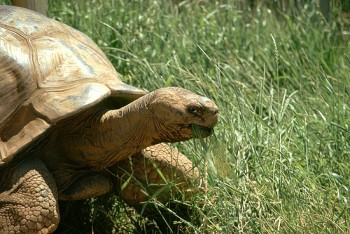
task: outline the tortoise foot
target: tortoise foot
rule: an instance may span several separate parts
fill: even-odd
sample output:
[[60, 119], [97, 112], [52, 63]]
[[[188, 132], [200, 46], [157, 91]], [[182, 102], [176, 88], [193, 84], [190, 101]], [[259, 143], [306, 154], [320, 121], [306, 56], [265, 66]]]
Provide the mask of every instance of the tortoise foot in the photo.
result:
[[45, 165], [39, 160], [35, 158], [31, 158], [26, 160], [18, 162], [14, 162], [8, 165], [1, 176], [0, 191], [0, 233], [52, 233], [57, 227], [59, 220], [59, 212], [57, 202], [57, 192], [55, 182], [52, 176], [48, 171]]

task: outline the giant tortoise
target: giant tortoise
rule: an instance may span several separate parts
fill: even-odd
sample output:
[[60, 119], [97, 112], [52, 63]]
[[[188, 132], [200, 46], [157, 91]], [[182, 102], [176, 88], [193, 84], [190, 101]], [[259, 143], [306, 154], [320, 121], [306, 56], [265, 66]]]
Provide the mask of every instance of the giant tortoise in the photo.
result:
[[[218, 109], [214, 102], [205, 97], [199, 96], [185, 89], [173, 87], [161, 88], [149, 93], [123, 83], [105, 55], [91, 39], [82, 33], [64, 24], [29, 10], [10, 6], [0, 6], [0, 233], [50, 233], [56, 229], [60, 219], [58, 204], [58, 200], [80, 200], [102, 195], [117, 190], [123, 199], [132, 206], [137, 206], [151, 197], [151, 192], [144, 188], [142, 184], [163, 184], [167, 179], [178, 185], [179, 191], [187, 191], [196, 186], [192, 182], [199, 178], [198, 171], [186, 157], [166, 144], [190, 139], [197, 136], [206, 137], [210, 135], [218, 119]], [[160, 202], [166, 202], [167, 196], [159, 196]]]

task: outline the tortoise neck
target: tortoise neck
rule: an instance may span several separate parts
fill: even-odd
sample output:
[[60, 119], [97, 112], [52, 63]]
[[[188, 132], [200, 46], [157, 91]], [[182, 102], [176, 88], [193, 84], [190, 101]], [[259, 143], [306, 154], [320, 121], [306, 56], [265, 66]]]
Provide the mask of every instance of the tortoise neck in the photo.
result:
[[113, 149], [117, 146], [124, 148], [130, 148], [124, 146], [132, 144], [138, 151], [152, 144], [152, 139], [149, 139], [151, 134], [154, 128], [152, 118], [153, 118], [152, 114], [149, 110], [148, 107], [150, 100], [150, 96], [146, 95], [123, 107], [119, 109], [115, 110], [111, 110], [107, 112], [102, 115], [97, 126], [100, 130], [100, 134], [110, 139], [109, 143]]
[[152, 95], [148, 94], [121, 108], [116, 110], [110, 110], [104, 113], [97, 115], [88, 128], [81, 129], [82, 134], [69, 134], [65, 139], [66, 144], [69, 148], [72, 160], [77, 161], [82, 164], [87, 164], [99, 168], [105, 168], [113, 165], [118, 161], [134, 154], [145, 148], [158, 142], [158, 138], [152, 115], [148, 108]]

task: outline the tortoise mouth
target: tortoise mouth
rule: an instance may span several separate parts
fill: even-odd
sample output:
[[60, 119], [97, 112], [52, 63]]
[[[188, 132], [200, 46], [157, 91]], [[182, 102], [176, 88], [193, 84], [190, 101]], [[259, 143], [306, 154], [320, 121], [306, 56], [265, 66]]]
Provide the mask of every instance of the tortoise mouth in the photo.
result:
[[192, 131], [194, 136], [198, 138], [199, 137], [206, 137], [212, 134], [214, 131], [213, 127], [210, 127], [193, 124], [190, 124], [189, 127], [190, 127]]

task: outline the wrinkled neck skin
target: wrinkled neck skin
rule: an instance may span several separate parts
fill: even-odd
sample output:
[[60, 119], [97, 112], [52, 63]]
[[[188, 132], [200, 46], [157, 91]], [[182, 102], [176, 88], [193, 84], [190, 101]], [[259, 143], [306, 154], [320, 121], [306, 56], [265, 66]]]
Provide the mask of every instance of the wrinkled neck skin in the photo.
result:
[[118, 161], [132, 155], [149, 146], [160, 142], [161, 137], [156, 134], [161, 132], [155, 118], [149, 109], [147, 108], [152, 98], [152, 93], [140, 98], [126, 106], [116, 110], [110, 110], [103, 113], [99, 113], [88, 123], [83, 127], [78, 127], [78, 132], [74, 131], [64, 136], [62, 140], [65, 154], [73, 161], [77, 162], [81, 165], [85, 165], [94, 167], [98, 170], [114, 165]]

